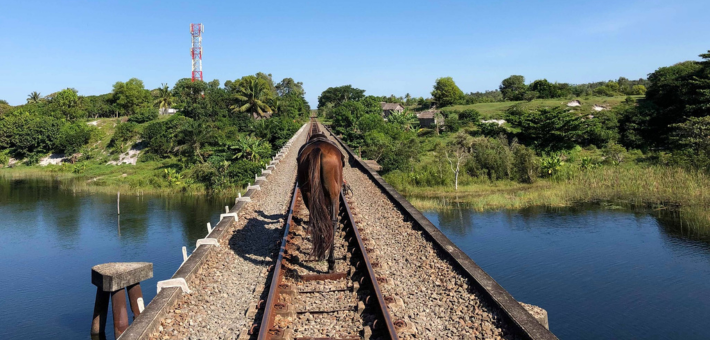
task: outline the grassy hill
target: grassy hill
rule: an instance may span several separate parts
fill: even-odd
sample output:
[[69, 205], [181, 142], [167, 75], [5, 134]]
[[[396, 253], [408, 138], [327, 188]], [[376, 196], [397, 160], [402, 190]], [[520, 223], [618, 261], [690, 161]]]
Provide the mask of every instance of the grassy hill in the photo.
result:
[[[502, 119], [505, 112], [509, 107], [517, 104], [521, 104], [526, 107], [532, 108], [549, 107], [553, 107], [565, 105], [572, 100], [579, 100], [582, 105], [579, 110], [582, 112], [592, 112], [592, 106], [597, 105], [611, 108], [625, 101], [627, 96], [605, 97], [599, 97], [592, 96], [570, 99], [563, 99], [559, 98], [553, 99], [538, 99], [530, 102], [522, 101], [512, 101], [488, 103], [482, 103], [467, 105], [456, 105], [443, 108], [443, 110], [455, 110], [474, 109], [480, 112], [483, 119]], [[643, 96], [630, 96], [636, 99], [643, 98]]]

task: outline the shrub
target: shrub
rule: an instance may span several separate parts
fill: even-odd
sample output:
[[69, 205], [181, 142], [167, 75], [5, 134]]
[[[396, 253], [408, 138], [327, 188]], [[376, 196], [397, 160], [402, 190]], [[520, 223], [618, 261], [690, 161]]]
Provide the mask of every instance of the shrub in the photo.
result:
[[480, 132], [483, 136], [490, 137], [497, 137], [502, 134], [504, 135], [508, 132], [505, 128], [494, 122], [486, 123], [481, 122], [478, 125]]
[[69, 155], [77, 153], [80, 151], [82, 147], [90, 142], [93, 131], [97, 129], [84, 123], [65, 124], [60, 130], [55, 149], [59, 152]]
[[463, 124], [472, 123], [476, 124], [480, 122], [481, 118], [480, 114], [477, 110], [473, 109], [468, 109], [460, 111], [457, 112], [459, 121]]
[[20, 158], [36, 152], [45, 153], [52, 151], [59, 135], [60, 130], [65, 123], [57, 119], [50, 116], [42, 116], [36, 113], [24, 112], [12, 114], [0, 118], [0, 148], [12, 148], [19, 159]]
[[622, 146], [614, 142], [610, 142], [603, 148], [602, 152], [608, 162], [615, 165], [619, 165], [623, 160], [626, 153], [626, 149]]
[[122, 123], [117, 126], [109, 145], [123, 151], [128, 142], [134, 138], [138, 135], [137, 124], [132, 122], [125, 122], [127, 123]]
[[541, 163], [541, 171], [544, 177], [551, 177], [556, 175], [562, 168], [565, 163], [562, 159], [560, 153], [555, 155], [551, 155], [542, 158]]
[[148, 146], [151, 152], [163, 157], [168, 155], [172, 146], [171, 139], [167, 128], [168, 122], [154, 122], [146, 125], [141, 135], [142, 139]]
[[9, 150], [5, 150], [0, 152], [0, 165], [2, 165], [3, 166], [8, 164], [10, 158], [9, 154]]
[[147, 122], [152, 121], [157, 119], [159, 115], [158, 109], [153, 107], [148, 106], [144, 106], [139, 108], [135, 114], [129, 117], [128, 122], [131, 122], [141, 124]]
[[472, 139], [471, 150], [471, 156], [466, 163], [464, 168], [467, 174], [473, 177], [485, 176], [494, 181], [500, 179], [509, 179], [512, 177], [513, 163], [513, 154], [509, 146], [506, 138], [495, 138], [477, 137]]
[[537, 178], [540, 168], [537, 157], [534, 151], [520, 144], [514, 143], [512, 148], [513, 152], [515, 175], [518, 181], [525, 183], [534, 183]]
[[259, 173], [262, 168], [262, 166], [258, 163], [245, 160], [238, 160], [229, 165], [228, 171], [228, 175], [232, 183], [238, 186], [243, 186], [250, 182], [254, 182], [254, 175]]

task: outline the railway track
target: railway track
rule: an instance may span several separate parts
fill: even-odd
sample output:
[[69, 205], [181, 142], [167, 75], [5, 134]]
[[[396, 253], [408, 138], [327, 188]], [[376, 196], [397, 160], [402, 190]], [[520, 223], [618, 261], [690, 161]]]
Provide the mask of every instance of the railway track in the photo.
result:
[[[351, 207], [352, 199], [341, 192], [341, 209], [334, 247], [336, 259], [335, 271], [328, 274], [326, 261], [317, 261], [310, 258], [311, 244], [307, 228], [307, 212], [296, 183], [294, 188], [277, 259], [274, 267], [267, 298], [259, 302], [258, 307], [263, 309], [260, 325], [252, 327], [251, 333], [255, 335], [258, 328], [258, 340], [315, 340], [398, 339], [397, 331], [406, 331], [407, 325], [403, 320], [393, 320], [386, 305], [395, 302], [393, 298], [383, 295], [379, 285], [388, 283], [386, 277], [376, 277], [374, 269], [381, 265], [371, 257], [373, 250], [367, 247], [367, 238], [361, 236], [357, 226], [358, 221]], [[318, 125], [312, 118], [310, 134], [320, 132]]]

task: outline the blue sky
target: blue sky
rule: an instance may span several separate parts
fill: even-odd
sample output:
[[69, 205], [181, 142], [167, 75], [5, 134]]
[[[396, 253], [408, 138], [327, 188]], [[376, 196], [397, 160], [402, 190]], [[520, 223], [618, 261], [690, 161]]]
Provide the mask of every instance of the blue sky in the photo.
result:
[[468, 92], [497, 88], [502, 79], [512, 74], [523, 74], [528, 82], [542, 77], [552, 81], [579, 83], [612, 79], [622, 76], [632, 79], [642, 78], [659, 67], [690, 59], [710, 49], [710, 31], [706, 28], [710, 15], [710, 1], [446, 1], [230, 1], [45, 1], [0, 1], [0, 65], [1, 69], [0, 97], [14, 105], [23, 104], [31, 90], [47, 94], [68, 87], [76, 88], [83, 96], [110, 92], [113, 83], [137, 76], [150, 89], [191, 75], [189, 22], [205, 23], [203, 69], [206, 80], [218, 79], [222, 82], [258, 72], [272, 73], [275, 80], [291, 77], [304, 83], [307, 99], [315, 108], [318, 95], [328, 87], [349, 84], [367, 90], [366, 94], [428, 96], [436, 78], [451, 75], [462, 90]]

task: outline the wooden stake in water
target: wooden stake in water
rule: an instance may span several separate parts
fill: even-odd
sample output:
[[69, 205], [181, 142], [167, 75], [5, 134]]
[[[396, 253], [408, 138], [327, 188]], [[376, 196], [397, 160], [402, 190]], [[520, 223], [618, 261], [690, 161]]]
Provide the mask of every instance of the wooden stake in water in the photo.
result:
[[117, 195], [117, 210], [119, 216], [120, 214], [120, 192], [118, 192]]

